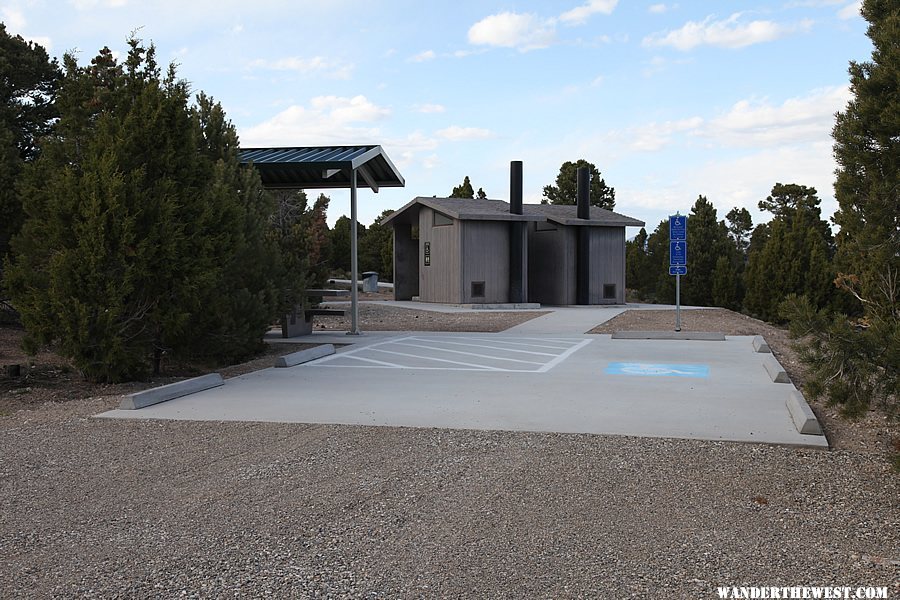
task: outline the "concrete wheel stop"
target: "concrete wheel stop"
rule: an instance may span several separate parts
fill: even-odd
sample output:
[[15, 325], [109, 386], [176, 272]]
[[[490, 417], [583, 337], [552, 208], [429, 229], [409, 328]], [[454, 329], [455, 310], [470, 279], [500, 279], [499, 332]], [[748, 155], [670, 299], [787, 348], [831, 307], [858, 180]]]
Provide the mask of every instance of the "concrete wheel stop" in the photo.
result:
[[327, 356], [335, 353], [335, 347], [331, 344], [325, 344], [296, 352], [277, 358], [273, 367], [280, 368], [284, 368], [294, 366]]
[[123, 410], [135, 410], [212, 388], [224, 385], [224, 380], [218, 372], [202, 376], [127, 395], [121, 400], [119, 408]]
[[763, 365], [773, 382], [778, 383], [786, 383], [790, 385], [791, 381], [787, 373], [774, 356], [770, 354], [763, 360]]
[[752, 344], [755, 352], [760, 353], [771, 353], [771, 350], [764, 338], [758, 335], [753, 338]]
[[787, 407], [796, 428], [800, 434], [811, 435], [824, 435], [821, 426], [811, 408], [804, 398], [801, 392], [792, 386], [786, 400]]

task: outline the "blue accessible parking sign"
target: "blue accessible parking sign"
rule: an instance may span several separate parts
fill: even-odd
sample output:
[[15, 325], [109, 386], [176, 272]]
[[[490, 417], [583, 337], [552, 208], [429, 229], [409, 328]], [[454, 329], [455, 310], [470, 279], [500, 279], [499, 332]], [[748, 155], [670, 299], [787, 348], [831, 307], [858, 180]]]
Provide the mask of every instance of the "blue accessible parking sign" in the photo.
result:
[[687, 245], [685, 241], [670, 241], [670, 266], [686, 266], [687, 262], [686, 259]]
[[670, 241], [686, 240], [686, 216], [678, 215], [673, 215], [669, 217], [670, 237]]

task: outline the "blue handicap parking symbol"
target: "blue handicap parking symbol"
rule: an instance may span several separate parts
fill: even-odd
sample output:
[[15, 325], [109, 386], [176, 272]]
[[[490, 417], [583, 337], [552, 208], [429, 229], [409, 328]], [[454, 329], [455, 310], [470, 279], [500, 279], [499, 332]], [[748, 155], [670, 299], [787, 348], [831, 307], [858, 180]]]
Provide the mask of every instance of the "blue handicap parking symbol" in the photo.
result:
[[701, 378], [705, 378], [709, 376], [709, 369], [708, 365], [695, 364], [667, 364], [645, 363], [613, 362], [615, 363], [609, 363], [605, 370], [605, 374], [620, 375], [655, 376], [688, 377]]

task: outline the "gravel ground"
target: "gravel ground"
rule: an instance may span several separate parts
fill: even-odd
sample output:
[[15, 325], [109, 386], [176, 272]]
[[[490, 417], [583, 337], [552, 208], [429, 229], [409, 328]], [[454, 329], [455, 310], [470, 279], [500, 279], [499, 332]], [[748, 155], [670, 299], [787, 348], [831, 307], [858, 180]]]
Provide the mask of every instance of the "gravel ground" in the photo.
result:
[[[900, 479], [881, 454], [854, 442], [828, 451], [696, 441], [603, 436], [284, 424], [100, 420], [91, 416], [118, 404], [112, 388], [82, 386], [68, 394], [0, 415], [0, 598], [259, 598], [434, 598], [485, 597], [714, 598], [716, 585], [883, 585], [900, 598]], [[610, 328], [665, 329], [666, 310], [623, 314]], [[707, 327], [742, 326], [733, 312], [704, 311]], [[854, 440], [868, 432], [864, 424], [846, 433]], [[225, 373], [233, 375], [254, 367], [242, 364]], [[487, 313], [498, 320], [512, 313]]]
[[[365, 331], [419, 331], [462, 332], [500, 332], [537, 317], [547, 314], [546, 311], [531, 310], [527, 311], [494, 311], [443, 313], [395, 306], [361, 303], [359, 307], [360, 328]], [[346, 331], [350, 329], [349, 306], [340, 305], [348, 310], [348, 315], [344, 317], [317, 317], [314, 321], [315, 330], [327, 330]]]
[[4, 420], [0, 444], [0, 565], [0, 596], [5, 598], [296, 597], [423, 598], [448, 597], [566, 597], [713, 598], [716, 585], [886, 585], [900, 595], [900, 516], [898, 478], [885, 463], [863, 454], [693, 441], [597, 436], [275, 424], [110, 421], [88, 418], [110, 402], [91, 400], [21, 412]]

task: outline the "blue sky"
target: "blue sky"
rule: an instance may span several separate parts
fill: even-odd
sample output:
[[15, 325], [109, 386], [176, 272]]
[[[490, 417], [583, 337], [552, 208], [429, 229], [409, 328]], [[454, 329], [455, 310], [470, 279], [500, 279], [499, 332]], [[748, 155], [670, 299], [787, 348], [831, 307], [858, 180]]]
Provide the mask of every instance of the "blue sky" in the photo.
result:
[[[847, 62], [869, 59], [871, 48], [856, 0], [686, 1], [591, 0], [587, 2], [347, 0], [318, 1], [248, 0], [2, 0], [0, 14], [9, 31], [44, 44], [54, 57], [75, 49], [83, 65], [104, 45], [123, 54], [130, 31], [156, 44], [161, 61], [176, 61], [181, 76], [222, 103], [246, 146], [381, 144], [407, 181], [405, 188], [360, 193], [360, 221], [368, 225], [383, 209], [398, 208], [416, 196], [445, 196], [467, 175], [492, 198], [508, 199], [509, 161], [523, 160], [525, 202], [538, 202], [564, 161], [584, 158], [596, 164], [617, 194], [617, 211], [646, 221], [650, 229], [674, 211], [687, 212], [700, 193], [710, 198], [722, 219], [733, 206], [748, 207], [756, 222], [769, 219], [755, 207], [777, 181], [817, 187], [826, 217], [834, 213], [831, 128], [834, 114], [849, 101]], [[349, 212], [349, 193], [332, 191], [329, 221]]]

